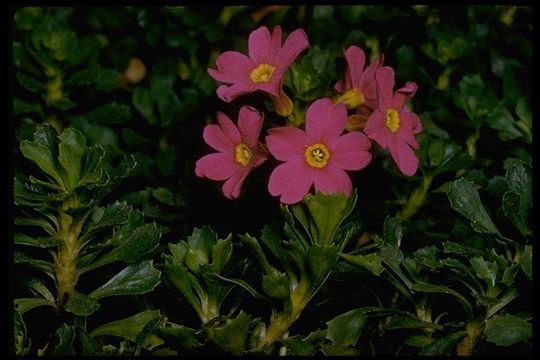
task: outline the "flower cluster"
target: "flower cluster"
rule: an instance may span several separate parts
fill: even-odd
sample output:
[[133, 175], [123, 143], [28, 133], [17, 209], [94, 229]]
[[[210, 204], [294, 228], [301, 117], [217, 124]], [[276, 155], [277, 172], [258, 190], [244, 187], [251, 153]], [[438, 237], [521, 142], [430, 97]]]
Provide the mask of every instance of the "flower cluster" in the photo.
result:
[[[294, 126], [270, 127], [263, 143], [260, 139], [265, 114], [246, 104], [240, 108], [237, 126], [222, 112], [217, 113], [218, 125], [212, 124], [206, 126], [203, 135], [205, 142], [218, 152], [206, 155], [197, 161], [195, 171], [198, 176], [224, 182], [222, 191], [226, 197], [233, 199], [239, 197], [243, 183], [249, 173], [272, 156], [281, 163], [273, 169], [268, 184], [270, 195], [279, 196], [282, 203], [293, 204], [301, 201], [311, 188], [324, 193], [343, 193], [350, 195], [352, 188], [352, 181], [346, 171], [357, 171], [366, 167], [371, 161], [371, 140], [389, 152], [399, 170], [406, 176], [413, 176], [418, 168], [418, 159], [415, 152], [419, 145], [414, 136], [423, 129], [419, 117], [408, 109], [405, 103], [414, 96], [418, 86], [413, 82], [407, 82], [404, 87], [394, 91], [394, 72], [391, 67], [383, 66], [383, 54], [366, 66], [365, 52], [357, 46], [352, 46], [344, 51], [347, 67], [343, 78], [333, 86], [337, 93], [335, 99], [321, 98], [314, 101], [306, 109], [304, 130]], [[210, 76], [224, 84], [217, 88], [217, 97], [226, 102], [231, 102], [245, 94], [257, 92], [265, 93], [273, 104], [274, 112], [283, 117], [289, 117], [293, 112], [293, 103], [283, 89], [284, 75], [292, 63], [310, 45], [303, 29], [293, 30], [282, 45], [282, 34], [280, 26], [275, 26], [271, 33], [264, 25], [252, 32], [248, 40], [248, 55], [233, 51], [224, 52], [216, 60], [217, 69], [207, 69]]]

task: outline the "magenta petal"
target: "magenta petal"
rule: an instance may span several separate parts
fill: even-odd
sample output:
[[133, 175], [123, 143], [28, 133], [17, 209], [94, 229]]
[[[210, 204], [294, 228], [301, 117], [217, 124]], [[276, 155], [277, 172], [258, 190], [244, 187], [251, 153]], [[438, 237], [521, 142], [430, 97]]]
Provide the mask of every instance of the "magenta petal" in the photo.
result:
[[203, 156], [196, 162], [195, 171], [196, 175], [200, 177], [206, 177], [210, 179], [219, 181], [228, 179], [239, 169], [240, 165], [234, 161], [233, 154], [219, 153], [214, 153]]
[[251, 82], [243, 78], [242, 80], [229, 86], [225, 85], [219, 86], [216, 92], [219, 98], [225, 102], [229, 103], [235, 99], [239, 96], [249, 93], [253, 91], [252, 84]]
[[368, 165], [371, 160], [372, 156], [368, 151], [371, 146], [371, 143], [367, 137], [360, 132], [352, 132], [343, 135], [328, 143], [330, 154], [329, 163], [335, 167], [346, 170], [359, 170]]
[[397, 137], [394, 137], [393, 141], [389, 142], [388, 147], [391, 155], [400, 170], [403, 174], [407, 176], [411, 176], [415, 174], [418, 168], [419, 161], [415, 153], [411, 147], [404, 141]]
[[404, 87], [401, 88], [397, 90], [394, 96], [394, 101], [393, 99], [395, 109], [399, 111], [403, 108], [405, 102], [414, 96], [417, 90], [417, 84], [414, 82], [407, 82]]
[[347, 63], [347, 73], [353, 87], [360, 88], [362, 75], [364, 70], [366, 57], [363, 50], [357, 46], [351, 46], [346, 50], [345, 55]]
[[372, 140], [376, 141], [383, 149], [387, 149], [387, 143], [390, 136], [390, 132], [385, 125], [385, 117], [381, 111], [375, 110], [370, 116], [364, 127], [363, 132]]
[[281, 74], [275, 73], [269, 82], [263, 83], [264, 82], [254, 84], [254, 88], [265, 92], [276, 97], [279, 97], [281, 93], [282, 87], [283, 78], [283, 74]]
[[308, 192], [313, 182], [314, 169], [309, 167], [304, 160], [299, 159], [286, 162], [276, 167], [273, 171], [270, 176], [268, 187], [270, 193], [274, 196], [281, 195], [280, 200], [282, 203], [289, 204], [293, 204], [301, 201]]
[[394, 78], [394, 71], [391, 67], [385, 66], [376, 70], [375, 76], [377, 84], [377, 88], [379, 105], [379, 110], [384, 111], [393, 106], [393, 89], [395, 81]]
[[294, 127], [279, 127], [277, 128], [273, 128], [268, 130], [269, 135], [265, 137], [267, 147], [272, 155], [277, 159], [281, 161], [287, 161], [295, 159], [304, 159], [305, 157], [304, 153], [306, 146], [309, 145], [306, 133], [302, 130]]
[[411, 146], [416, 149], [418, 149], [419, 145], [414, 135], [415, 133], [419, 133], [422, 129], [422, 126], [420, 120], [416, 114], [411, 112], [402, 112], [400, 115], [400, 127], [397, 133], [399, 137], [400, 137]]
[[234, 153], [235, 146], [228, 137], [227, 138], [219, 126], [215, 124], [206, 125], [203, 131], [203, 137], [206, 143], [216, 150], [225, 153]]
[[249, 168], [243, 168], [238, 171], [223, 184], [222, 189], [225, 196], [230, 199], [235, 199], [239, 197], [243, 183], [249, 173]]
[[221, 112], [217, 112], [217, 120], [220, 127], [224, 134], [235, 146], [241, 143], [241, 138], [240, 133], [236, 125], [232, 122], [228, 116]]
[[209, 68], [208, 72], [210, 76], [219, 81], [230, 83], [238, 82], [239, 79], [246, 77], [254, 66], [251, 60], [245, 55], [241, 53], [233, 51], [226, 51], [218, 56], [216, 62], [217, 70]]
[[256, 109], [250, 106], [242, 106], [239, 112], [238, 125], [242, 140], [245, 143], [252, 149], [256, 147], [261, 130], [263, 122], [263, 114], [258, 112]]
[[306, 117], [305, 126], [308, 140], [312, 142], [327, 142], [324, 140], [330, 140], [339, 136], [345, 128], [347, 117], [347, 108], [342, 104], [333, 105], [331, 99], [327, 98], [322, 98], [313, 102], [308, 108], [306, 112]]
[[282, 73], [292, 64], [298, 55], [304, 50], [309, 47], [309, 44], [306, 33], [302, 29], [298, 29], [290, 33], [282, 47], [278, 52], [275, 57], [274, 62], [280, 69]]
[[248, 40], [248, 46], [249, 58], [256, 64], [265, 63], [268, 59], [268, 53], [270, 49], [271, 36], [269, 30], [266, 26], [262, 26], [250, 33]]
[[338, 93], [342, 93], [346, 91], [345, 85], [344, 81], [340, 80], [335, 83], [334, 88]]
[[314, 181], [314, 186], [316, 190], [322, 192], [326, 194], [333, 193], [343, 193], [347, 196], [351, 195], [352, 188], [352, 184], [350, 178], [344, 170], [336, 168], [332, 166], [326, 166], [325, 168], [315, 172]]

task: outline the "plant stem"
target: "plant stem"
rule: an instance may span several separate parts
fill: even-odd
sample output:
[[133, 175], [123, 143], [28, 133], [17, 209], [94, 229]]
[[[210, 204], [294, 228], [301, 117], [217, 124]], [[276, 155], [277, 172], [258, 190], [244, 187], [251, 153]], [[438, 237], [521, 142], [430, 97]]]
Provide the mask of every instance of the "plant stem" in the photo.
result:
[[396, 214], [400, 219], [404, 220], [408, 219], [418, 212], [418, 211], [423, 205], [426, 199], [428, 191], [431, 185], [432, 180], [432, 176], [424, 176], [422, 182], [411, 194], [407, 202], [403, 208]]
[[465, 329], [467, 335], [458, 343], [457, 348], [457, 356], [468, 356], [473, 354], [474, 348], [479, 337], [482, 333], [483, 330], [482, 321], [473, 320], [468, 323]]

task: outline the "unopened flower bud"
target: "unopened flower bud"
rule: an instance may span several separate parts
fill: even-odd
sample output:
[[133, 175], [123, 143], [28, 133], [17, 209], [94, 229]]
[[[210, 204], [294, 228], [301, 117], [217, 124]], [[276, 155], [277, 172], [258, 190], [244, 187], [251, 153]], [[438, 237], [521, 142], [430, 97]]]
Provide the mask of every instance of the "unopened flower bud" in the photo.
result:
[[127, 83], [133, 84], [137, 83], [144, 79], [146, 75], [146, 68], [144, 64], [140, 59], [135, 57], [130, 59], [128, 66], [123, 75], [123, 76]]
[[275, 112], [279, 115], [285, 117], [286, 117], [292, 114], [293, 110], [293, 105], [291, 100], [282, 90], [280, 97], [276, 97], [272, 96], [271, 97], [274, 107]]

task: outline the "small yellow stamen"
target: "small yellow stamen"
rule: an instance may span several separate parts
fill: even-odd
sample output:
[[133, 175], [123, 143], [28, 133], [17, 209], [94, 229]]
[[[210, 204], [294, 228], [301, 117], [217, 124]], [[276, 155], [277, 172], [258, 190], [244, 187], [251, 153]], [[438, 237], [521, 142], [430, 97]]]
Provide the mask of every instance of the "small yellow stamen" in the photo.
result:
[[247, 146], [243, 143], [241, 143], [235, 147], [235, 158], [236, 162], [237, 162], [243, 166], [246, 166], [249, 162], [252, 156], [252, 153], [248, 146]]
[[305, 155], [307, 163], [311, 166], [317, 168], [324, 168], [327, 164], [330, 157], [330, 153], [327, 147], [324, 144], [316, 143], [315, 144], [308, 146], [305, 151]]
[[269, 64], [260, 64], [255, 68], [251, 71], [250, 76], [251, 80], [255, 83], [262, 82], [266, 82], [270, 81], [275, 70], [275, 67]]
[[397, 111], [393, 109], [390, 109], [386, 110], [386, 125], [389, 130], [393, 133], [394, 133], [399, 129], [400, 125], [400, 119], [399, 115]]
[[364, 104], [365, 100], [364, 96], [363, 95], [360, 91], [355, 88], [352, 88], [343, 94], [334, 101], [334, 104], [339, 104], [341, 103], [346, 105], [348, 109], [353, 109], [358, 107]]

